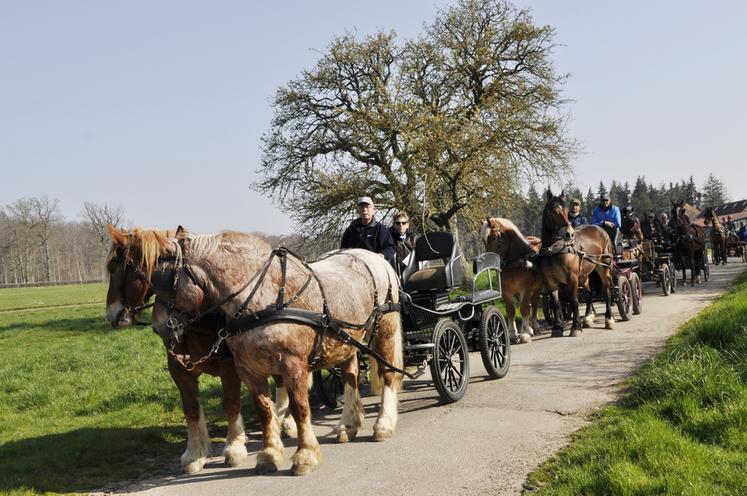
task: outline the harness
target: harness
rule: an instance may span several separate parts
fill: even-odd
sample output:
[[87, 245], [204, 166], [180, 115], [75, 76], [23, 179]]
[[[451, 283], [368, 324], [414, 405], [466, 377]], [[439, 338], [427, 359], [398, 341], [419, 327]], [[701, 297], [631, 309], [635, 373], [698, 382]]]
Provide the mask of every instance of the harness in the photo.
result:
[[[126, 311], [131, 314], [135, 325], [149, 325], [152, 323], [137, 321], [137, 314], [142, 311], [153, 306], [155, 303], [144, 303], [149, 300], [153, 293], [150, 282], [141, 268], [130, 259], [129, 255], [132, 243], [132, 234], [128, 232], [128, 240], [122, 255], [116, 254], [111, 261], [123, 264], [118, 293], [119, 299]], [[143, 300], [144, 304], [133, 306], [127, 304], [126, 293], [126, 282], [128, 269], [132, 270], [137, 277], [145, 284], [149, 287]]]
[[611, 264], [603, 263], [600, 259], [607, 257], [612, 257], [612, 253], [604, 253], [596, 255], [591, 255], [576, 246], [572, 240], [566, 241], [562, 239], [559, 239], [549, 246], [543, 246], [535, 256], [538, 257], [542, 257], [563, 254], [573, 254], [579, 256], [579, 268], [584, 260], [588, 261], [596, 265], [599, 265], [607, 268], [611, 268]]
[[[323, 340], [328, 331], [344, 344], [352, 345], [363, 353], [373, 357], [390, 369], [411, 378], [413, 375], [391, 364], [372, 348], [383, 314], [401, 311], [401, 306], [392, 301], [392, 282], [388, 275], [389, 282], [386, 302], [378, 306], [378, 289], [370, 267], [362, 262], [370, 276], [374, 286], [374, 308], [365, 323], [353, 323], [333, 317], [329, 309], [324, 288], [318, 276], [303, 259], [285, 247], [281, 247], [272, 251], [262, 266], [242, 287], [208, 309], [194, 316], [181, 321], [176, 315], [187, 316], [176, 307], [174, 300], [165, 303], [169, 311], [169, 318], [166, 324], [175, 334], [183, 331], [185, 327], [232, 300], [254, 283], [250, 293], [218, 332], [218, 337], [208, 354], [194, 362], [190, 360], [180, 362], [188, 371], [214, 356], [223, 341], [232, 336], [237, 336], [256, 328], [277, 323], [295, 323], [312, 327], [318, 331], [313, 353], [309, 360], [309, 365], [315, 366], [321, 358]], [[273, 261], [276, 257], [280, 260], [281, 278], [275, 302], [256, 312], [248, 308], [266, 276]], [[307, 280], [294, 295], [286, 300], [287, 264], [289, 255], [308, 272]], [[318, 312], [302, 309], [288, 307], [297, 302], [312, 280], [316, 282], [322, 296], [322, 311]], [[183, 269], [191, 280], [207, 294], [187, 262], [181, 257], [174, 257], [175, 263], [173, 288], [176, 288], [179, 270]], [[356, 340], [343, 328], [363, 330], [368, 344]], [[173, 351], [175, 345], [172, 341], [170, 354], [179, 359]], [[183, 254], [183, 239], [179, 241]]]

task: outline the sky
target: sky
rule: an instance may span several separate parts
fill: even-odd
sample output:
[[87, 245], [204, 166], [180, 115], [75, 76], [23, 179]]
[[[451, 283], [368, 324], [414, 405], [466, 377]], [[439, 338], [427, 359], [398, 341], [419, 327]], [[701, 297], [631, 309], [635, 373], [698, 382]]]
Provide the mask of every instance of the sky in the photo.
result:
[[[288, 235], [294, 228], [290, 215], [250, 188], [261, 160], [261, 136], [271, 128], [273, 92], [312, 66], [335, 36], [351, 32], [362, 36], [381, 30], [394, 30], [402, 41], [416, 36], [440, 9], [454, 1], [384, 0], [369, 2], [334, 0], [267, 2], [227, 1], [212, 2], [148, 0], [121, 2], [0, 0], [0, 207], [23, 197], [44, 196], [58, 200], [64, 218], [79, 221], [84, 201], [121, 207], [130, 225], [172, 229], [180, 223], [196, 233], [226, 229]], [[536, 23], [556, 29], [555, 69], [570, 76], [563, 89], [570, 117], [568, 135], [581, 143], [584, 152], [573, 160], [574, 180], [584, 191], [604, 180], [634, 181], [641, 174], [656, 185], [693, 177], [700, 187], [710, 172], [725, 182], [732, 200], [747, 198], [744, 158], [747, 129], [747, 33], [742, 24], [747, 15], [747, 3], [730, 1], [515, 1], [517, 7], [530, 9]]]

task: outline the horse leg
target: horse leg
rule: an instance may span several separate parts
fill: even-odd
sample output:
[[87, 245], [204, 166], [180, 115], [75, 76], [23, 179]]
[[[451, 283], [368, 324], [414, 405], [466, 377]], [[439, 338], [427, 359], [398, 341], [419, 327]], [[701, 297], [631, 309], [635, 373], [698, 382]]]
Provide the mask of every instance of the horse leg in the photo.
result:
[[531, 343], [534, 332], [530, 324], [531, 320], [530, 313], [530, 308], [531, 292], [530, 288], [525, 287], [521, 290], [520, 297], [520, 309], [522, 317], [522, 321], [521, 330], [519, 338], [519, 343]]
[[515, 306], [514, 302], [513, 293], [507, 291], [503, 293], [503, 300], [506, 306], [507, 323], [509, 334], [509, 338], [514, 342], [518, 342], [518, 333], [515, 322]]
[[292, 458], [293, 464], [291, 470], [294, 475], [306, 475], [316, 469], [322, 458], [318, 441], [312, 429], [310, 410], [308, 400], [308, 377], [309, 373], [306, 363], [301, 363], [293, 373], [284, 376], [284, 380], [287, 386], [290, 402], [290, 408], [298, 429], [298, 447]]
[[582, 323], [583, 327], [590, 327], [594, 324], [595, 320], [595, 314], [593, 306], [592, 295], [591, 289], [587, 280], [586, 293], [586, 304], [585, 315]]
[[284, 460], [284, 447], [280, 436], [280, 432], [274, 406], [271, 397], [267, 377], [256, 376], [249, 373], [239, 367], [238, 371], [244, 383], [251, 389], [257, 417], [261, 426], [263, 442], [262, 448], [258, 454], [255, 472], [261, 475], [277, 472], [279, 466]]
[[552, 337], [561, 337], [563, 334], [563, 327], [562, 322], [561, 307], [559, 297], [558, 289], [551, 291], [552, 304], [555, 309], [555, 321], [552, 327]]
[[[373, 392], [382, 394], [379, 414], [373, 428], [374, 432], [373, 441], [382, 441], [391, 437], [395, 431], [398, 419], [398, 408], [397, 391], [401, 386], [403, 378], [402, 374], [395, 374], [392, 370], [372, 358], [370, 362], [371, 368], [371, 383]], [[403, 369], [403, 342], [401, 322], [399, 313], [387, 313], [382, 317], [379, 330], [373, 348], [387, 361], [399, 369]]]
[[273, 376], [276, 386], [276, 395], [275, 405], [278, 418], [280, 421], [281, 436], [285, 438], [297, 437], [297, 429], [295, 421], [290, 412], [288, 394], [283, 382], [282, 377], [278, 375]]
[[531, 314], [532, 322], [532, 326], [533, 330], [539, 331], [541, 328], [537, 316], [540, 305], [541, 294], [542, 290], [542, 285], [541, 280], [538, 276], [531, 290], [531, 304], [532, 310]]
[[228, 422], [228, 430], [225, 446], [223, 452], [226, 464], [232, 466], [238, 466], [246, 458], [247, 454], [246, 446], [247, 438], [245, 431], [243, 419], [240, 411], [241, 407], [240, 401], [241, 383], [232, 360], [220, 363], [220, 375], [223, 391], [223, 406]]
[[605, 314], [605, 329], [614, 329], [614, 319], [612, 315], [611, 305], [612, 299], [612, 272], [610, 268], [601, 268], [598, 272], [601, 280], [602, 290], [605, 300], [606, 309]]
[[181, 465], [185, 473], [194, 474], [200, 472], [207, 461], [209, 454], [210, 441], [204, 416], [199, 399], [198, 376], [191, 373], [169, 356], [168, 365], [170, 374], [179, 391], [187, 426], [187, 447], [181, 458]]
[[364, 417], [364, 411], [358, 388], [359, 366], [357, 356], [357, 352], [341, 365], [342, 380], [344, 385], [344, 401], [342, 414], [337, 427], [337, 442], [344, 443], [351, 439], [355, 439]]
[[569, 286], [571, 290], [572, 316], [572, 323], [570, 336], [575, 337], [581, 334], [582, 328], [579, 316], [579, 302], [578, 298], [579, 288], [578, 274], [571, 274], [569, 281]]

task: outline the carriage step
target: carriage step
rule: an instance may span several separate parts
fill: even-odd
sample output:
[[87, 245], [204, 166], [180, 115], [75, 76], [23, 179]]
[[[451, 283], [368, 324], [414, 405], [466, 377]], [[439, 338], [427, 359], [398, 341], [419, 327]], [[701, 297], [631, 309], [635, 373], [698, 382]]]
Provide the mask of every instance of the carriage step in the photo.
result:
[[435, 347], [435, 343], [424, 343], [422, 344], [412, 344], [406, 345], [402, 348], [406, 351], [412, 350], [431, 349]]
[[465, 302], [453, 302], [451, 303], [447, 303], [441, 304], [437, 306], [436, 311], [440, 312], [449, 311], [454, 311], [458, 310], [465, 305]]

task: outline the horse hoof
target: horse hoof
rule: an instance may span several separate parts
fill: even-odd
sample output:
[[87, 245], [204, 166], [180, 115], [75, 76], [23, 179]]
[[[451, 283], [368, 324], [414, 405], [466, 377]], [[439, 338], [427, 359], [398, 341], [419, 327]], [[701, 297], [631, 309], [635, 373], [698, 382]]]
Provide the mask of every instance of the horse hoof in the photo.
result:
[[184, 473], [191, 474], [195, 474], [200, 472], [203, 468], [207, 461], [207, 457], [202, 457], [183, 465], [183, 469]]
[[532, 338], [530, 334], [526, 333], [520, 335], [519, 343], [523, 343], [523, 344], [532, 342]]
[[570, 337], [577, 337], [581, 335], [582, 334], [582, 330], [580, 329], [572, 329], [570, 333]]
[[306, 475], [314, 471], [318, 465], [321, 457], [319, 452], [307, 448], [298, 450], [293, 456], [293, 464], [291, 469], [292, 475], [301, 476]]
[[338, 429], [337, 438], [337, 443], [346, 443], [350, 440], [355, 440], [357, 436], [357, 429], [353, 427], [340, 426]]
[[609, 318], [611, 319], [606, 319], [605, 324], [605, 329], [614, 329], [614, 324], [615, 322], [613, 318]]
[[245, 459], [248, 455], [245, 444], [244, 445], [245, 440], [237, 440], [225, 447], [223, 453], [226, 465], [231, 466], [239, 466]]
[[561, 330], [552, 330], [551, 335], [551, 337], [562, 337], [563, 335], [563, 331]]
[[594, 324], [595, 320], [595, 315], [591, 314], [583, 318], [583, 327], [586, 328], [590, 327]]
[[265, 475], [277, 472], [278, 468], [277, 465], [272, 462], [257, 462], [255, 469], [255, 473], [259, 475]]

